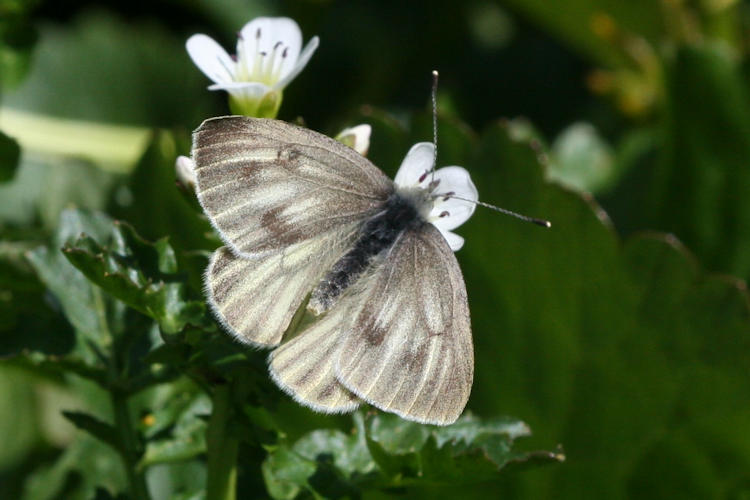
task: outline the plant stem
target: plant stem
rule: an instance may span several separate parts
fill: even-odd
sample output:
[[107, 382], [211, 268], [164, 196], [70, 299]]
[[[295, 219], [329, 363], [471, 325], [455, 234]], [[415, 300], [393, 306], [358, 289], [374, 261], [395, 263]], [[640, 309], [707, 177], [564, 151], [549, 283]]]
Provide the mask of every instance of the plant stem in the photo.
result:
[[144, 472], [138, 467], [139, 455], [136, 433], [132, 425], [127, 402], [127, 395], [121, 391], [111, 388], [110, 392], [113, 406], [115, 426], [119, 433], [119, 439], [121, 444], [120, 453], [124, 463], [124, 467], [126, 472], [131, 493], [131, 497], [135, 500], [149, 500], [150, 496], [146, 484]]
[[206, 500], [235, 500], [236, 496], [238, 442], [227, 432], [230, 425], [231, 411], [231, 389], [229, 385], [223, 384], [215, 387], [212, 399], [213, 403], [212, 413], [210, 417], [206, 436], [208, 460], [207, 483]]
[[[133, 500], [151, 500], [146, 484], [144, 471], [138, 467], [140, 456], [138, 438], [132, 423], [128, 405], [128, 393], [120, 389], [115, 385], [110, 384], [108, 388], [110, 395], [114, 417], [114, 426], [118, 435], [119, 446], [117, 450], [122, 459], [130, 490], [130, 495]], [[92, 286], [92, 293], [96, 311], [102, 335], [111, 350], [111, 356], [108, 367], [110, 382], [118, 380], [122, 365], [121, 359], [124, 355], [117, 339], [111, 332], [107, 315], [107, 307], [101, 290]]]

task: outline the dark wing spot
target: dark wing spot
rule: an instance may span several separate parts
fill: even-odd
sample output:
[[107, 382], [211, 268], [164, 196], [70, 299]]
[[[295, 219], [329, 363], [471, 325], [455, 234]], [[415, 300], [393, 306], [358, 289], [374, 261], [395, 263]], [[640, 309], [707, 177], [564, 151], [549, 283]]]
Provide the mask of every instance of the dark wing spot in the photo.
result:
[[358, 319], [358, 327], [363, 333], [365, 341], [369, 347], [375, 347], [380, 345], [384, 341], [387, 330], [381, 326], [377, 325], [375, 315], [367, 309], [363, 310]]
[[334, 380], [329, 383], [319, 392], [318, 397], [319, 400], [324, 400], [330, 397], [333, 393], [337, 386], [339, 385], [337, 381]]
[[405, 366], [405, 371], [412, 373], [421, 373], [426, 359], [428, 348], [430, 344], [429, 342], [423, 342], [413, 350], [405, 350], [401, 356], [401, 366]]
[[288, 246], [305, 238], [305, 233], [299, 228], [289, 223], [280, 215], [285, 209], [287, 205], [280, 205], [266, 211], [261, 217], [261, 225], [272, 237], [278, 246]]

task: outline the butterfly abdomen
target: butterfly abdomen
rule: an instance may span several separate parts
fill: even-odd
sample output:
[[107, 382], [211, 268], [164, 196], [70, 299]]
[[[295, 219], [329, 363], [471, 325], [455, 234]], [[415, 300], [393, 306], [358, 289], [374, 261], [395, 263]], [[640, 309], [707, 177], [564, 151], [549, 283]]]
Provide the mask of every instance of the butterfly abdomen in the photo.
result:
[[360, 229], [357, 240], [348, 252], [338, 260], [313, 291], [308, 307], [314, 314], [320, 314], [328, 310], [340, 295], [364, 273], [377, 257], [381, 256], [393, 246], [403, 232], [426, 223], [414, 201], [410, 198], [394, 192], [372, 216], [366, 220]]

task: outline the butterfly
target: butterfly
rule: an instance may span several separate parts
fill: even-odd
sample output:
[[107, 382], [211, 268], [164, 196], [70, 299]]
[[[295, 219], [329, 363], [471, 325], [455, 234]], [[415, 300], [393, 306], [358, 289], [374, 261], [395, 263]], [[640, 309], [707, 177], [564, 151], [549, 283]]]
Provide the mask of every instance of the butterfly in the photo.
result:
[[195, 163], [196, 191], [204, 212], [226, 245], [215, 251], [205, 273], [205, 286], [209, 304], [222, 326], [239, 341], [257, 347], [272, 348], [268, 361], [271, 378], [298, 402], [321, 413], [351, 412], [364, 401], [380, 409], [417, 422], [441, 425], [451, 424], [461, 415], [471, 392], [474, 364], [470, 317], [464, 280], [454, 253], [465, 241], [451, 231], [472, 216], [479, 194], [465, 169], [455, 166], [434, 170], [435, 145], [425, 142], [412, 146], [393, 181], [366, 158], [339, 142], [311, 130], [276, 120], [234, 116], [208, 119], [194, 132], [192, 157]]

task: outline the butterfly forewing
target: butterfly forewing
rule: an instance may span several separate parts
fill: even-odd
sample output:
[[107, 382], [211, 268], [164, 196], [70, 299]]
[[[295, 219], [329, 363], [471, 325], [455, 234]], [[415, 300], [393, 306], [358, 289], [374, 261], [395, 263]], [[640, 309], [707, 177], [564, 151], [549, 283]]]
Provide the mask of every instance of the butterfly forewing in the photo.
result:
[[361, 155], [332, 139], [305, 129], [273, 120], [238, 117], [225, 117], [206, 120], [193, 135], [193, 158], [196, 164], [197, 194], [205, 212], [224, 240], [239, 256], [248, 257], [272, 254], [302, 241], [321, 238], [325, 234], [338, 231], [341, 227], [360, 222], [383, 202], [393, 190], [393, 182]]
[[196, 165], [197, 193], [205, 212], [228, 246], [216, 252], [207, 271], [206, 279], [209, 302], [224, 326], [240, 340], [262, 346], [273, 346], [278, 344], [292, 317], [307, 294], [350, 245], [362, 221], [377, 208], [393, 189], [391, 181], [367, 160], [344, 145], [311, 131], [277, 121], [242, 117], [224, 117], [205, 121], [194, 135], [193, 157]]
[[350, 322], [341, 337], [336, 367], [336, 377], [345, 387], [366, 401], [382, 409], [416, 421], [444, 425], [454, 422], [461, 413], [469, 397], [473, 376], [473, 352], [466, 292], [461, 272], [454, 255], [445, 240], [434, 226], [426, 224], [419, 228], [406, 231], [371, 274], [356, 285], [337, 307], [346, 307]]

